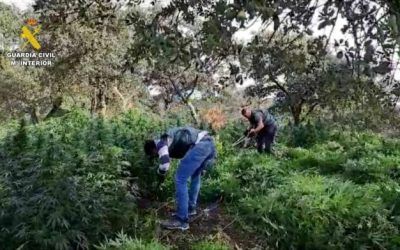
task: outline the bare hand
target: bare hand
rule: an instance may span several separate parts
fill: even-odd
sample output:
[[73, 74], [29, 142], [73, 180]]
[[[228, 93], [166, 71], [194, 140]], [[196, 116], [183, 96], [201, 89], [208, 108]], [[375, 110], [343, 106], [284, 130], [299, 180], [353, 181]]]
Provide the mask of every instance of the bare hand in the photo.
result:
[[250, 129], [249, 134], [247, 135], [252, 135], [256, 133], [255, 129]]

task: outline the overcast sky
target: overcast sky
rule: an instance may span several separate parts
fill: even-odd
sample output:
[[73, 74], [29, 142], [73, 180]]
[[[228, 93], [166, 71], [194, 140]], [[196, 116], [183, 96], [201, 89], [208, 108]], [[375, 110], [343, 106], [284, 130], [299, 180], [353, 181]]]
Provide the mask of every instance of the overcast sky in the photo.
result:
[[5, 4], [13, 5], [19, 9], [23, 10], [27, 10], [34, 2], [34, 0], [0, 0], [0, 2], [7, 3]]

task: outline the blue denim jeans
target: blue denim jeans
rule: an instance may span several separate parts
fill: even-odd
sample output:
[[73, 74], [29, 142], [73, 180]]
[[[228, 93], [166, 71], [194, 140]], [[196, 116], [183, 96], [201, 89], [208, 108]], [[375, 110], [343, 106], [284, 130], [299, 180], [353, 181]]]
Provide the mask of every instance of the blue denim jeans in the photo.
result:
[[[216, 155], [215, 143], [211, 137], [207, 137], [192, 147], [186, 154], [180, 162], [176, 174], [175, 178], [176, 194], [177, 216], [181, 221], [188, 222], [188, 209], [196, 209], [198, 196], [201, 184], [201, 173], [203, 169], [208, 168], [213, 161]], [[190, 188], [188, 192], [188, 183], [189, 177], [191, 178]]]

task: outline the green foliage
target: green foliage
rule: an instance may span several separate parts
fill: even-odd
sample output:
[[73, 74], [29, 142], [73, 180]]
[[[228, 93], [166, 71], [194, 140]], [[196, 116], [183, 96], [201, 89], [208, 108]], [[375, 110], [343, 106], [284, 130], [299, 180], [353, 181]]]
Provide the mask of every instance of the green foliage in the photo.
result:
[[[227, 209], [236, 216], [242, 229], [268, 238], [268, 245], [286, 249], [334, 249], [395, 248], [400, 246], [397, 235], [400, 231], [399, 222], [399, 179], [400, 154], [398, 140], [385, 138], [370, 132], [353, 132], [338, 130], [329, 130], [321, 125], [308, 124], [315, 134], [323, 134], [319, 137], [314, 137], [305, 144], [308, 148], [279, 146], [276, 158], [262, 155], [253, 152], [230, 152], [217, 166], [212, 178], [206, 180], [202, 190], [203, 200], [217, 194], [223, 194], [229, 204]], [[282, 137], [279, 143], [286, 142], [291, 146], [290, 135]], [[302, 129], [304, 134], [308, 133], [306, 124]], [[314, 129], [319, 125], [322, 129]], [[290, 131], [287, 127], [282, 131]]]
[[3, 229], [0, 239], [1, 245], [7, 249], [24, 245], [29, 248], [52, 249], [86, 248], [104, 236], [126, 227], [130, 230], [134, 230], [131, 225], [141, 226], [133, 200], [142, 191], [138, 187], [145, 189], [144, 183], [149, 183], [151, 173], [145, 172], [146, 162], [142, 153], [143, 140], [147, 137], [150, 131], [155, 131], [154, 120], [137, 112], [132, 112], [115, 120], [91, 119], [87, 114], [80, 112], [73, 112], [61, 118], [51, 119], [36, 126], [29, 126], [22, 124], [16, 133], [11, 133], [0, 146], [0, 158], [4, 164], [1, 169], [1, 187], [6, 193], [2, 193], [2, 213], [0, 218]]
[[[38, 37], [42, 45], [58, 55], [53, 65], [46, 68], [11, 67], [4, 54], [18, 37], [21, 16], [0, 2], [0, 38], [6, 47], [0, 53], [0, 119], [28, 115], [35, 123], [47, 112], [55, 95], [79, 93], [74, 105], [90, 104], [91, 112], [105, 116], [116, 95], [121, 100], [120, 111], [136, 106], [132, 100], [144, 99], [141, 93], [131, 93], [133, 83], [140, 82], [143, 89], [150, 85], [161, 87], [160, 99], [166, 108], [171, 107], [179, 100], [196, 120], [196, 110], [193, 93], [198, 90], [204, 96], [223, 96], [231, 91], [230, 78], [243, 83], [243, 72], [257, 82], [252, 97], [262, 97], [279, 89], [285, 97], [281, 110], [291, 111], [295, 126], [285, 127], [279, 131], [279, 143], [276, 156], [265, 156], [232, 147], [232, 143], [242, 136], [244, 125], [231, 123], [215, 136], [218, 152], [217, 166], [204, 179], [201, 202], [210, 201], [221, 195], [225, 198], [227, 210], [236, 216], [242, 228], [267, 238], [268, 247], [290, 249], [400, 249], [400, 140], [384, 138], [373, 133], [341, 130], [331, 131], [327, 125], [317, 122], [303, 122], [315, 110], [349, 128], [380, 127], [383, 117], [394, 115], [386, 110], [398, 96], [398, 84], [394, 83], [390, 62], [395, 51], [393, 36], [398, 38], [395, 15], [377, 14], [390, 9], [381, 1], [324, 1], [321, 6], [315, 1], [175, 1], [143, 10], [138, 1], [129, 0], [125, 9], [120, 1], [53, 1], [35, 0], [33, 17], [38, 15], [44, 29]], [[150, 114], [133, 111], [112, 119], [92, 118], [86, 113], [75, 111], [61, 117], [47, 120], [34, 126], [22, 122], [18, 128], [8, 124], [0, 129], [0, 247], [6, 249], [89, 249], [123, 229], [127, 234], [122, 233], [100, 245], [98, 249], [170, 249], [149, 238], [155, 223], [154, 214], [140, 214], [136, 206], [139, 197], [154, 201], [166, 200], [174, 191], [173, 166], [165, 183], [158, 188], [155, 172], [157, 163], [144, 157], [142, 146], [145, 139], [157, 136], [170, 125], [184, 125], [185, 112], [168, 113], [162, 122]], [[341, 32], [359, 42], [351, 46], [347, 40], [336, 41], [330, 36], [312, 37], [311, 24], [315, 15], [320, 28], [341, 26]], [[274, 32], [269, 32], [270, 25], [263, 25], [252, 41], [245, 47], [235, 41], [235, 31], [255, 24], [259, 19], [265, 24], [272, 23]], [[193, 244], [195, 249], [228, 249], [223, 245], [209, 240]], [[240, 66], [230, 65], [230, 72], [226, 75], [225, 68], [234, 57], [240, 60]], [[218, 88], [210, 75], [219, 75]], [[326, 53], [332, 50], [336, 51], [337, 59]], [[339, 15], [349, 22], [337, 23]], [[389, 1], [390, 6], [398, 9], [399, 5]], [[266, 78], [273, 86], [264, 86]]]
[[171, 248], [164, 246], [161, 244], [154, 241], [148, 242], [143, 241], [139, 239], [133, 239], [125, 234], [125, 233], [122, 232], [118, 234], [116, 239], [112, 240], [110, 240], [110, 239], [96, 247], [96, 249], [101, 250], [167, 250]]
[[222, 195], [225, 199], [232, 202], [236, 201], [241, 197], [249, 195], [253, 195], [256, 191], [262, 193], [270, 188], [274, 187], [282, 181], [282, 178], [285, 174], [285, 170], [278, 167], [279, 163], [276, 159], [262, 155], [250, 153], [240, 153], [233, 156], [228, 157], [221, 161], [220, 159], [209, 177], [205, 179], [201, 194], [200, 194], [203, 201], [211, 201]]
[[268, 195], [260, 196], [244, 197], [239, 204], [241, 215], [247, 223], [251, 222], [258, 232], [265, 234], [271, 241], [282, 248], [325, 249], [343, 248], [358, 249], [366, 247], [391, 246], [391, 242], [395, 237], [399, 229], [392, 224], [389, 218], [390, 213], [379, 200], [379, 194], [374, 186], [361, 187], [349, 182], [344, 182], [336, 178], [314, 175], [294, 174], [287, 177], [285, 182], [276, 188], [269, 190]]
[[310, 121], [305, 124], [302, 124], [284, 127], [282, 131], [279, 131], [279, 134], [284, 136], [281, 138], [281, 142], [284, 142], [293, 147], [304, 147], [306, 148], [311, 146], [318, 142], [326, 140], [328, 136], [328, 132], [325, 127], [319, 122], [310, 122]]
[[18, 15], [15, 10], [14, 10], [9, 6], [3, 3], [0, 3], [0, 35], [0, 42], [2, 42], [2, 46], [8, 46], [4, 48], [1, 49], [10, 49], [7, 47], [11, 47], [11, 41], [15, 39], [18, 35], [18, 31], [20, 27], [18, 20]]
[[284, 153], [292, 160], [286, 164], [294, 169], [309, 170], [316, 170], [320, 173], [325, 174], [336, 174], [360, 184], [364, 183], [373, 182], [386, 181], [389, 177], [397, 181], [399, 174], [399, 150], [397, 149], [398, 141], [391, 139], [383, 138], [376, 136], [371, 133], [345, 133], [337, 131], [330, 134], [325, 142], [316, 144], [308, 149], [300, 148], [290, 148]]
[[227, 126], [218, 133], [219, 142], [221, 143], [220, 147], [218, 151], [218, 157], [222, 159], [226, 159], [224, 158], [229, 155], [230, 156], [235, 150], [232, 146], [233, 143], [237, 140], [242, 137], [244, 132], [247, 128], [244, 122], [233, 122], [232, 123], [228, 123]]
[[195, 250], [229, 250], [230, 248], [226, 245], [222, 243], [218, 242], [210, 241], [201, 241], [201, 242], [194, 244], [192, 248], [190, 249]]
[[[158, 188], [155, 172], [156, 162], [144, 157], [142, 146], [145, 139], [157, 136], [170, 125], [176, 125], [176, 120], [161, 121], [154, 117], [133, 111], [112, 119], [90, 118], [85, 112], [73, 111], [62, 117], [50, 119], [34, 126], [21, 123], [18, 129], [7, 128], [7, 135], [1, 140], [0, 149], [1, 170], [0, 181], [0, 222], [3, 228], [0, 234], [0, 243], [4, 249], [14, 249], [19, 247], [49, 249], [90, 248], [97, 244], [97, 249], [171, 249], [154, 241], [152, 234], [155, 226], [154, 213], [140, 213], [136, 207], [138, 196], [153, 200], [169, 200], [174, 190], [173, 173], [176, 168], [176, 160], [165, 183]], [[288, 127], [282, 129], [275, 156], [258, 154], [255, 150], [239, 150], [232, 147], [232, 142], [243, 135], [243, 123], [231, 123], [215, 136], [219, 157], [213, 170], [203, 178], [200, 201], [205, 204], [223, 195], [225, 209], [235, 217], [242, 230], [267, 238], [267, 246], [288, 249], [371, 249], [379, 248], [394, 249], [400, 247], [398, 235], [400, 231], [400, 143], [398, 139], [391, 139], [368, 132], [345, 131], [310, 122], [301, 127], [301, 133]], [[203, 241], [190, 245], [195, 249], [230, 249], [225, 245], [212, 241]], [[294, 136], [294, 132], [303, 147], [292, 147]], [[114, 234], [122, 230], [126, 233]]]
[[[155, 241], [146, 241], [139, 239], [133, 239], [124, 233], [120, 231], [117, 235], [116, 239], [108, 239], [103, 243], [96, 247], [96, 249], [101, 250], [166, 250], [171, 249], [170, 247], [159, 243]], [[194, 243], [188, 247], [188, 249], [197, 250], [226, 250], [231, 249], [223, 243], [218, 241], [205, 240], [198, 242]]]

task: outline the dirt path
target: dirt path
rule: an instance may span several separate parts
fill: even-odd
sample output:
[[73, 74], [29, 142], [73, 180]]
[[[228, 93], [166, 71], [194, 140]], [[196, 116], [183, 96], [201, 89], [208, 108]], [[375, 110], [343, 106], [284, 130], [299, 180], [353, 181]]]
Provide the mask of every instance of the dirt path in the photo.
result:
[[[194, 221], [190, 222], [190, 229], [187, 231], [175, 231], [163, 230], [158, 226], [156, 234], [157, 238], [163, 243], [173, 246], [176, 249], [182, 250], [191, 249], [190, 246], [195, 242], [206, 240], [216, 240], [224, 242], [232, 249], [252, 249], [256, 250], [261, 249], [267, 249], [261, 245], [262, 241], [250, 233], [244, 232], [237, 228], [236, 220], [227, 214], [224, 210], [223, 204], [217, 204], [219, 206], [208, 213], [195, 217]], [[160, 219], [166, 219], [173, 208], [171, 204], [165, 205], [158, 210], [158, 212]]]

